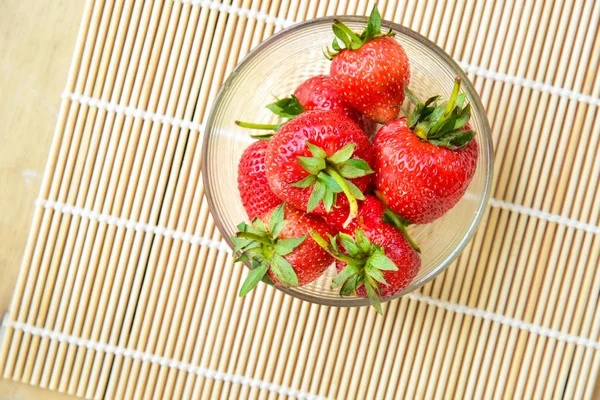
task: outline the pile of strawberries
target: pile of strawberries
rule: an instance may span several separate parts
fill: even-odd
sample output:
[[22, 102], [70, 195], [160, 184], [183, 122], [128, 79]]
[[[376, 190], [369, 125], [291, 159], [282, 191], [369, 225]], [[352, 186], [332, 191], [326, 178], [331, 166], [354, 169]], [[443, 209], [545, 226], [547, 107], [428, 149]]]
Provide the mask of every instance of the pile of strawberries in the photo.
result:
[[[296, 287], [315, 281], [335, 260], [338, 273], [330, 286], [343, 296], [354, 295], [367, 297], [375, 308], [381, 313], [380, 299], [392, 296], [407, 286], [416, 275], [421, 265], [420, 251], [405, 229], [410, 224], [426, 224], [438, 219], [455, 205], [464, 194], [474, 174], [478, 156], [478, 147], [468, 123], [471, 113], [457, 77], [451, 97], [441, 104], [438, 95], [422, 103], [409, 91], [410, 65], [404, 49], [393, 37], [393, 32], [382, 33], [380, 12], [375, 7], [364, 31], [358, 35], [340, 21], [334, 21], [333, 30], [336, 37], [324, 56], [332, 60], [329, 76], [315, 76], [300, 85], [291, 97], [278, 100], [266, 107], [282, 119], [280, 124], [268, 125], [236, 121], [239, 126], [267, 131], [253, 137], [260, 139], [245, 149], [239, 164], [238, 185], [242, 201], [251, 223], [241, 222], [233, 239], [238, 260], [246, 263], [251, 270], [239, 293], [244, 296], [260, 282]], [[405, 97], [413, 104], [413, 112], [399, 116]]]

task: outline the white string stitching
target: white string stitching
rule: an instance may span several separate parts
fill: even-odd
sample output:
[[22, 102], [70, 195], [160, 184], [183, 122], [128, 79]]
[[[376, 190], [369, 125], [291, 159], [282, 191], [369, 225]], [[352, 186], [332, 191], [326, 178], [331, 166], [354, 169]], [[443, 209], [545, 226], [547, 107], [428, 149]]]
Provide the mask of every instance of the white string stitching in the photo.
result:
[[212, 248], [230, 253], [232, 253], [231, 249], [224, 241], [216, 241], [211, 239], [158, 226], [139, 222], [96, 212], [50, 200], [38, 199], [35, 204], [48, 209], [53, 209], [61, 213], [85, 218], [121, 228], [159, 235], [175, 240], [179, 240], [206, 247]]
[[[578, 92], [560, 87], [554, 86], [547, 83], [529, 79], [491, 70], [462, 61], [458, 63], [466, 72], [481, 76], [485, 78], [508, 83], [517, 86], [525, 87], [582, 102], [600, 106], [600, 98]], [[301, 21], [289, 20], [284, 18], [276, 17], [264, 12], [252, 10], [240, 7], [227, 5], [212, 0], [177, 0], [183, 3], [196, 5], [237, 15], [279, 25], [286, 27]]]
[[184, 4], [190, 4], [194, 6], [206, 7], [212, 10], [217, 10], [220, 12], [224, 12], [237, 15], [241, 17], [252, 18], [258, 21], [262, 21], [268, 24], [270, 23], [287, 27], [297, 22], [296, 21], [270, 15], [270, 14], [241, 7], [221, 3], [209, 0], [178, 0]]
[[106, 110], [106, 111], [155, 122], [167, 124], [200, 132], [203, 130], [204, 125], [174, 117], [148, 111], [138, 108], [127, 106], [112, 102], [108, 102], [104, 100], [91, 97], [84, 95], [69, 92], [65, 92], [61, 95], [63, 99], [68, 99], [88, 106]]
[[572, 228], [585, 231], [594, 234], [600, 235], [600, 227], [595, 225], [576, 220], [566, 217], [530, 208], [517, 204], [507, 202], [491, 198], [488, 203], [492, 206], [519, 213], [540, 219], [559, 224]]
[[[57, 202], [48, 200], [38, 200], [37, 204], [63, 213], [91, 219], [119, 227], [160, 235], [174, 239], [212, 248], [231, 253], [231, 249], [226, 243], [165, 228], [116, 217], [91, 211]], [[543, 336], [566, 342], [596, 349], [600, 349], [600, 343], [581, 337], [564, 333], [559, 331], [543, 327], [494, 313], [436, 299], [417, 293], [408, 293], [407, 297], [455, 312], [473, 316], [511, 326]]]
[[204, 377], [210, 379], [233, 383], [278, 393], [282, 395], [295, 397], [300, 399], [315, 400], [325, 400], [326, 398], [258, 379], [249, 377], [231, 374], [194, 365], [145, 352], [107, 344], [96, 342], [67, 334], [14, 321], [3, 323], [3, 326], [10, 327], [28, 334], [74, 345], [117, 356], [130, 358], [144, 362], [154, 363], [169, 368], [174, 368], [182, 370], [189, 373], [193, 373]]
[[590, 348], [596, 350], [600, 350], [600, 343], [584, 337], [569, 334], [556, 330], [547, 328], [537, 325], [483, 310], [436, 299], [414, 292], [406, 295], [406, 297], [454, 312], [480, 318], [530, 332], [542, 336], [576, 345]]

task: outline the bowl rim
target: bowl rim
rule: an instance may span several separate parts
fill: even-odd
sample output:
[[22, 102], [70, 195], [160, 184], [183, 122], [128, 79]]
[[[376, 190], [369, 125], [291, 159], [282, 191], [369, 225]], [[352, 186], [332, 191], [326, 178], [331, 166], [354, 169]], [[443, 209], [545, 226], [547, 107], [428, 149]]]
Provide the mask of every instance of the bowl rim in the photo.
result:
[[[468, 93], [471, 105], [476, 113], [481, 117], [483, 129], [476, 134], [485, 136], [485, 143], [480, 143], [480, 151], [487, 153], [487, 169], [484, 174], [486, 178], [481, 201], [476, 210], [475, 215], [467, 231], [454, 249], [438, 266], [422, 277], [416, 285], [411, 284], [406, 288], [395, 295], [382, 300], [382, 303], [394, 300], [407, 294], [416, 291], [447, 269], [458, 257], [464, 250], [475, 234], [484, 215], [490, 198], [493, 178], [494, 160], [493, 140], [487, 115], [479, 94], [465, 72], [454, 59], [435, 43], [419, 33], [402, 25], [386, 20], [382, 20], [382, 27], [390, 28], [394, 31], [410, 37], [431, 50], [462, 79], [463, 91]], [[332, 24], [334, 20], [357, 23], [367, 23], [369, 17], [353, 15], [337, 15], [314, 18], [296, 23], [273, 34], [248, 52], [237, 64], [223, 83], [216, 96], [208, 115], [203, 134], [201, 152], [201, 170], [203, 175], [207, 169], [209, 130], [215, 116], [215, 110], [228, 87], [228, 82], [235, 78], [235, 71], [247, 64], [259, 54], [266, 47], [272, 43], [316, 23], [327, 23]], [[276, 285], [276, 289], [299, 299], [322, 305], [341, 307], [359, 307], [370, 305], [368, 299], [362, 298], [342, 298], [336, 299], [322, 298], [282, 286]], [[231, 238], [222, 233], [227, 231], [221, 218], [213, 213], [214, 203], [211, 184], [209, 179], [202, 179], [204, 191], [211, 216], [229, 247], [234, 248]]]

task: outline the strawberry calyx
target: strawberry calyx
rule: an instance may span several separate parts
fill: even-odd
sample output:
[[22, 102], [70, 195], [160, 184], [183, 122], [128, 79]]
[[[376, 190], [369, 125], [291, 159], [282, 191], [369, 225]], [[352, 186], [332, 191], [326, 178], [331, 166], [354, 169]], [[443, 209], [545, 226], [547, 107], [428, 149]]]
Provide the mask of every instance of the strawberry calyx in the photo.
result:
[[[395, 34], [391, 29], [386, 33], [381, 33], [381, 25], [382, 19], [376, 4], [375, 5], [368, 19], [367, 26], [362, 33], [358, 34], [353, 31], [346, 25], [342, 22], [338, 20], [334, 20], [334, 24], [332, 25], [332, 29], [336, 37], [333, 41], [330, 50], [328, 47], [323, 50], [324, 54], [330, 61], [340, 52], [345, 49], [352, 50], [357, 50], [369, 41], [375, 38], [385, 36], [394, 36]], [[339, 41], [343, 44], [341, 46]]]
[[300, 102], [298, 98], [293, 94], [289, 97], [283, 98], [276, 101], [267, 105], [266, 108], [273, 112], [276, 115], [281, 118], [288, 119], [288, 120], [304, 112], [305, 112], [305, 108]]
[[298, 286], [298, 278], [290, 263], [283, 257], [293, 251], [306, 239], [307, 235], [303, 235], [299, 237], [285, 238], [279, 237], [287, 222], [284, 218], [284, 204], [280, 204], [272, 213], [268, 226], [258, 218], [254, 218], [250, 224], [243, 222], [237, 226], [238, 232], [231, 238], [235, 246], [233, 253], [239, 255], [234, 262], [244, 262], [250, 267], [251, 271], [240, 289], [239, 296], [243, 296], [255, 288], [259, 281], [272, 285], [274, 284], [267, 274], [270, 269], [280, 282], [286, 286]]
[[[241, 127], [251, 129], [271, 131], [277, 132], [283, 125], [296, 116], [299, 115], [305, 111], [304, 107], [296, 96], [292, 94], [290, 97], [278, 99], [274, 102], [267, 105], [266, 107], [277, 116], [284, 119], [283, 122], [276, 124], [261, 124], [236, 120], [235, 124]], [[250, 135], [254, 138], [261, 140], [267, 140], [274, 135], [270, 131], [269, 133]]]
[[448, 101], [438, 105], [439, 96], [432, 97], [423, 103], [405, 86], [404, 88], [406, 96], [415, 107], [412, 113], [408, 114], [407, 121], [407, 126], [421, 139], [440, 147], [445, 147], [454, 150], [458, 150], [463, 148], [475, 137], [475, 131], [466, 128], [471, 116], [471, 108], [468, 102], [463, 108], [466, 98], [466, 93], [460, 93], [461, 81], [461, 77], [456, 77], [455, 82], [451, 96]]
[[344, 226], [348, 225], [358, 214], [358, 205], [357, 200], [364, 200], [364, 195], [358, 187], [348, 179], [359, 178], [374, 172], [367, 162], [359, 158], [352, 158], [356, 146], [355, 142], [348, 144], [330, 156], [321, 148], [307, 141], [306, 144], [313, 157], [297, 156], [297, 161], [310, 175], [297, 182], [291, 184], [291, 186], [302, 188], [313, 187], [308, 203], [307, 212], [312, 212], [322, 200], [326, 212], [330, 212], [337, 199], [338, 193], [344, 193], [348, 200], [350, 212]]
[[355, 238], [345, 233], [339, 233], [335, 236], [328, 235], [329, 242], [315, 231], [311, 231], [311, 237], [326, 251], [335, 258], [348, 265], [334, 278], [331, 286], [332, 290], [339, 288], [340, 296], [348, 296], [355, 293], [358, 288], [364, 285], [369, 301], [378, 313], [382, 314], [380, 298], [380, 284], [388, 285], [383, 275], [383, 271], [390, 270], [397, 271], [398, 267], [390, 258], [386, 256], [385, 251], [382, 247], [370, 241], [362, 229], [358, 228], [355, 231]]

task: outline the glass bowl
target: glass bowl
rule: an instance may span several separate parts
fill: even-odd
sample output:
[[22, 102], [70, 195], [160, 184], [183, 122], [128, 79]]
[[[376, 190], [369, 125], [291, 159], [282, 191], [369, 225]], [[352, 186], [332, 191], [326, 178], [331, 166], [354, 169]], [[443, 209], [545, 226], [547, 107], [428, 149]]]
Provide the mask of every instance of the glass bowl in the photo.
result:
[[[237, 225], [248, 218], [242, 205], [237, 186], [237, 164], [244, 150], [253, 141], [248, 135], [253, 132], [235, 125], [234, 120], [252, 121], [259, 123], [274, 123], [278, 120], [264, 107], [276, 97], [287, 97], [304, 81], [313, 75], [328, 74], [330, 63], [322, 53], [323, 47], [329, 45], [334, 37], [331, 27], [335, 18], [342, 20], [355, 31], [361, 31], [367, 23], [366, 17], [350, 16], [319, 18], [294, 25], [267, 39], [248, 54], [237, 66], [222, 87], [208, 118], [202, 147], [202, 167], [206, 196], [215, 222], [229, 245], [233, 248], [230, 236], [235, 234]], [[446, 99], [450, 96], [455, 76], [461, 76], [463, 80], [462, 90], [466, 92], [472, 107], [471, 127], [476, 131], [480, 154], [475, 174], [465, 196], [445, 216], [430, 224], [409, 227], [409, 232], [421, 247], [422, 267], [412, 283], [392, 299], [415, 290], [439, 274], [451, 264], [473, 236], [484, 213], [490, 191], [493, 163], [492, 139], [484, 108], [474, 87], [457, 63], [439, 47], [421, 35], [397, 24], [383, 21], [382, 31], [392, 28], [396, 33], [395, 37], [405, 49], [411, 64], [411, 89], [421, 100], [440, 94]], [[278, 289], [302, 299], [321, 304], [339, 306], [360, 306], [369, 304], [368, 300], [360, 297], [341, 297], [329, 287], [336, 270], [332, 264], [321, 278], [311, 284], [295, 288], [278, 287]]]

